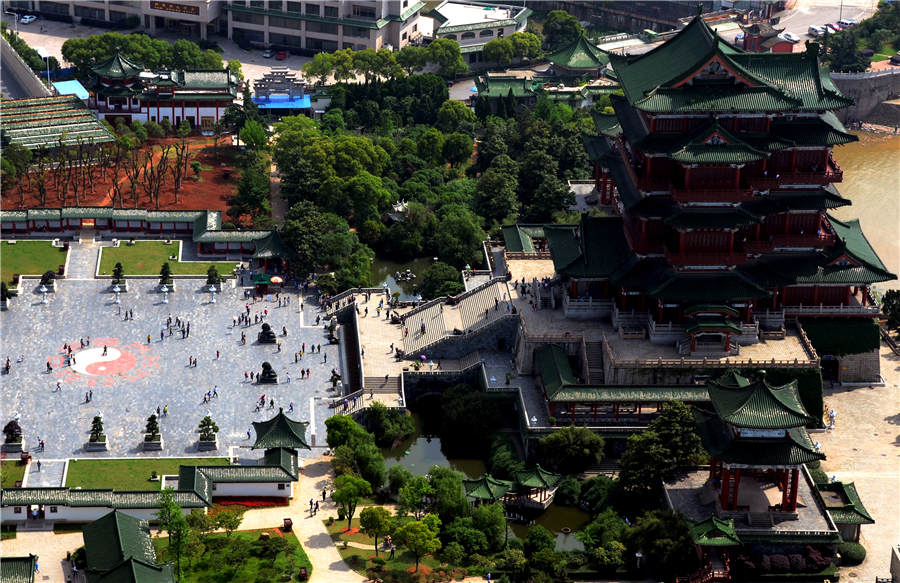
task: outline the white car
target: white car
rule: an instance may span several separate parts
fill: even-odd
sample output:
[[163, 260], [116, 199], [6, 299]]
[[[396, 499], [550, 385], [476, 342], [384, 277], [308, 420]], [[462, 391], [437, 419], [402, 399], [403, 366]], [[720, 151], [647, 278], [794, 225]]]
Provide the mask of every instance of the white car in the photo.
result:
[[825, 27], [813, 25], [808, 28], [808, 35], [812, 37], [816, 37], [820, 36], [826, 32]]
[[267, 49], [262, 53], [263, 58], [271, 58], [276, 55], [274, 50], [270, 48], [271, 49]]
[[858, 23], [855, 19], [842, 19], [837, 22], [837, 24], [843, 28], [846, 28], [854, 26]]
[[778, 35], [781, 39], [791, 43], [800, 43], [800, 37], [792, 33], [788, 32], [784, 32]]
[[33, 15], [26, 15], [21, 17], [19, 22], [24, 25], [26, 25], [32, 23], [37, 20], [37, 16]]

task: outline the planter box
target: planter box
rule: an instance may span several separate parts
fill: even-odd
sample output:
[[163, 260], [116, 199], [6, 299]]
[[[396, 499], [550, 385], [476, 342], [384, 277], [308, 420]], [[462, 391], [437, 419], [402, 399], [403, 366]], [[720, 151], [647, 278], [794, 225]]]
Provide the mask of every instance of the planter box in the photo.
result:
[[223, 287], [222, 283], [213, 284], [205, 283], [201, 288], [201, 290], [208, 293], [210, 285], [213, 285], [217, 293], [222, 293]]
[[107, 439], [102, 440], [104, 441], [90, 442], [86, 442], [84, 446], [84, 450], [89, 452], [94, 451], [109, 451], [109, 443]]
[[120, 293], [127, 293], [128, 291], [128, 284], [127, 280], [126, 280], [119, 283], [111, 283], [109, 289], [110, 293], [113, 293], [113, 289], [117, 284], [120, 289]]
[[24, 437], [21, 442], [15, 443], [4, 443], [1, 448], [3, 453], [19, 453], [24, 451], [25, 442]]
[[145, 451], [162, 451], [164, 444], [164, 443], [161, 437], [158, 441], [146, 441], [146, 440], [142, 442], [142, 449]]
[[8, 310], [8, 302], [6, 301], [0, 301], [0, 311], [4, 311]]
[[[174, 281], [170, 283], [165, 284], [168, 289], [168, 293], [174, 293], [176, 288], [175, 285]], [[157, 284], [157, 292], [162, 293], [161, 291], [160, 291], [163, 284]]]
[[35, 288], [36, 292], [40, 293], [39, 292], [41, 285], [44, 285], [46, 288], [48, 293], [55, 293], [56, 289], [55, 279], [51, 279], [45, 284], [41, 284], [39, 280]]
[[213, 451], [218, 450], [218, 440], [217, 436], [212, 440], [198, 440], [198, 451]]

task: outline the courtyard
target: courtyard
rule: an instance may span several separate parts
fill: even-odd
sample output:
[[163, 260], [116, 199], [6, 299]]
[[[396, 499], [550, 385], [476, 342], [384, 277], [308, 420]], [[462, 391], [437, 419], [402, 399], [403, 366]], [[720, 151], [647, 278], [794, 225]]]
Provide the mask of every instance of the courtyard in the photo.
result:
[[[257, 459], [259, 455], [249, 451], [251, 422], [269, 419], [282, 407], [291, 418], [310, 422], [311, 443], [324, 444], [324, 419], [330, 414], [331, 368], [340, 369], [338, 346], [328, 344], [327, 331], [314, 325], [316, 310], [310, 302], [301, 313], [301, 298], [294, 289], [270, 290], [273, 294], [255, 302], [244, 298], [244, 289], [228, 279], [212, 304], [204, 278], [179, 279], [165, 304], [154, 279], [129, 279], [129, 293], [121, 293], [121, 304], [115, 304], [107, 281], [79, 278], [58, 282], [57, 291], [42, 305], [38, 294], [26, 289], [0, 317], [3, 332], [0, 356], [11, 361], [11, 373], [3, 378], [5, 423], [18, 415], [28, 450], [43, 464], [39, 473], [34, 463], [28, 485], [60, 486], [66, 457], [178, 457], [204, 455]], [[140, 447], [147, 416], [167, 407], [169, 413], [159, 419], [164, 446], [162, 452], [144, 453]], [[197, 452], [197, 426], [204, 415], [210, 415], [220, 427], [218, 452]], [[256, 343], [261, 323], [231, 327], [233, 322], [250, 304], [250, 319], [265, 316], [282, 346]], [[102, 415], [110, 451], [86, 453], [83, 448], [93, 416]], [[97, 247], [74, 243], [71, 247], [73, 272], [91, 273], [96, 269]], [[256, 385], [245, 378], [245, 373], [259, 373], [263, 362], [270, 362], [280, 381], [274, 385]], [[63, 345], [71, 345], [76, 363], [65, 367]], [[190, 335], [184, 338], [174, 319], [190, 323]], [[321, 354], [309, 354], [311, 346], [321, 344]], [[266, 406], [257, 411], [256, 404], [265, 393]], [[218, 396], [204, 403], [206, 394], [214, 389]], [[304, 343], [308, 354], [294, 360]], [[301, 369], [310, 369], [310, 378], [301, 379]], [[280, 306], [274, 292], [289, 300]], [[43, 451], [38, 451], [38, 440], [46, 442]], [[188, 366], [190, 356], [197, 360], [196, 366]], [[241, 332], [247, 335], [246, 345], [241, 344]], [[133, 319], [125, 320], [125, 312], [133, 313]]]

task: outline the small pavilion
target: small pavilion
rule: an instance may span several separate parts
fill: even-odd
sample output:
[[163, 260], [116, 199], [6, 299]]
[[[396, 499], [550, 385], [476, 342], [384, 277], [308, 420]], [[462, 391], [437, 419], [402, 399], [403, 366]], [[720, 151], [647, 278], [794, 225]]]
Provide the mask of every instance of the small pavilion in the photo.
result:
[[279, 413], [270, 420], [252, 423], [257, 438], [251, 449], [265, 449], [268, 456], [270, 450], [282, 448], [287, 449], [311, 449], [306, 439], [307, 430], [309, 423], [292, 420], [284, 414], [283, 409], [279, 408]]
[[842, 539], [846, 542], [858, 542], [860, 537], [861, 524], [874, 524], [874, 520], [863, 504], [853, 483], [833, 482], [826, 484], [818, 484], [817, 488], [827, 510], [838, 529]]
[[[804, 464], [826, 458], [813, 445], [804, 426], [816, 421], [806, 410], [799, 397], [796, 380], [778, 387], [771, 386], [763, 376], [754, 380], [732, 372], [706, 385], [715, 412], [694, 408], [694, 415], [698, 433], [711, 458], [709, 476], [710, 481], [718, 490], [717, 509], [725, 513], [734, 512], [774, 512], [796, 514], [800, 468]], [[781, 500], [768, 503], [767, 508], [751, 508], [751, 501], [740, 499], [740, 485], [743, 477], [752, 477], [761, 482], [773, 482], [781, 492]]]
[[513, 489], [513, 481], [498, 480], [487, 473], [479, 478], [463, 480], [464, 490], [466, 495], [474, 505], [489, 504], [507, 501], [509, 492]]
[[553, 64], [554, 71], [560, 76], [566, 76], [570, 77], [588, 75], [599, 77], [601, 71], [609, 64], [609, 58], [606, 53], [594, 45], [582, 34], [579, 38], [569, 45], [547, 55], [547, 59]]
[[463, 479], [464, 490], [467, 497], [473, 505], [500, 503], [509, 508], [538, 510], [543, 511], [552, 503], [556, 491], [563, 478], [562, 475], [543, 469], [539, 464], [533, 468], [516, 472], [513, 480], [501, 480], [487, 474], [475, 479]]
[[87, 525], [83, 529], [84, 546], [87, 565], [87, 582], [92, 583], [111, 581], [127, 581], [137, 583], [174, 583], [173, 569], [171, 564], [163, 565], [157, 563], [148, 522], [137, 518], [117, 510], [113, 511]]

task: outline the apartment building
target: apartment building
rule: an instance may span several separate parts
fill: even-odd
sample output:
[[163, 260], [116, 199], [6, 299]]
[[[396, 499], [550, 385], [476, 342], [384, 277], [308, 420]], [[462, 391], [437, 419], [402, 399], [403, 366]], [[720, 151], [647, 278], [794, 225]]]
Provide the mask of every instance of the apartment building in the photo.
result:
[[49, 19], [79, 22], [83, 20], [114, 23], [136, 18], [140, 28], [152, 35], [159, 31], [165, 30], [176, 31], [185, 38], [204, 40], [215, 34], [225, 34], [227, 29], [223, 16], [226, 4], [223, 0], [181, 0], [177, 1], [137, 0], [76, 0], [72, 1], [52, 0], [19, 0], [7, 3], [10, 8], [38, 13]]
[[521, 5], [502, 4], [445, 0], [433, 9], [428, 15], [434, 20], [433, 34], [434, 38], [447, 38], [458, 42], [462, 53], [469, 65], [481, 62], [484, 44], [496, 38], [500, 38], [525, 30], [528, 17], [533, 11]]
[[390, 48], [397, 50], [421, 38], [419, 17], [425, 2], [410, 0], [293, 1], [289, 0], [229, 0], [226, 7], [228, 36], [237, 42], [261, 46], [273, 46], [297, 52], [328, 52], [348, 48], [356, 50]]

